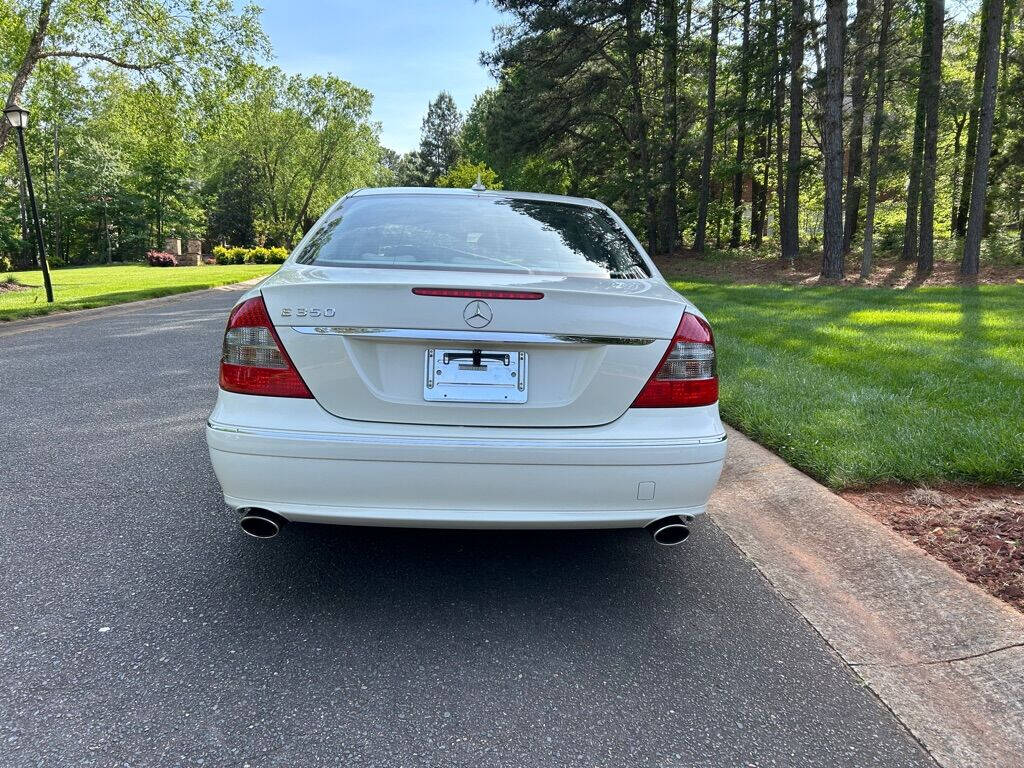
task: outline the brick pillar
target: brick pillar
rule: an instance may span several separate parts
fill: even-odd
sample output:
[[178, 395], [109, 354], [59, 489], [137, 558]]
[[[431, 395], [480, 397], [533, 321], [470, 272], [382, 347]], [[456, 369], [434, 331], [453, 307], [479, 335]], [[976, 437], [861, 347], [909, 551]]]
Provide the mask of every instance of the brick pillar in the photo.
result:
[[202, 240], [189, 238], [186, 241], [185, 253], [178, 258], [179, 265], [192, 266], [197, 266], [202, 265]]

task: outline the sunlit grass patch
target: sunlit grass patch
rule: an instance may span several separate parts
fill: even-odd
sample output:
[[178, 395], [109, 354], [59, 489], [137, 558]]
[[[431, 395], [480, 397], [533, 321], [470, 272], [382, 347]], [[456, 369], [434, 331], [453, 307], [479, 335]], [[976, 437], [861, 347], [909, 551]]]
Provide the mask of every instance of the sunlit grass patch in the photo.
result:
[[833, 488], [853, 487], [891, 481], [921, 483], [948, 481], [1024, 485], [1024, 287], [1016, 285], [942, 286], [906, 291], [883, 289], [747, 285], [687, 281], [673, 283], [709, 316], [715, 331], [720, 358], [722, 412], [726, 420]]
[[83, 309], [169, 295], [239, 282], [269, 274], [278, 268], [274, 265], [207, 265], [196, 267], [175, 267], [163, 268], [136, 264], [59, 269], [51, 272], [55, 303], [46, 303], [41, 272], [25, 271], [0, 274], [0, 285], [10, 278], [30, 290], [0, 291], [0, 321], [58, 311]]

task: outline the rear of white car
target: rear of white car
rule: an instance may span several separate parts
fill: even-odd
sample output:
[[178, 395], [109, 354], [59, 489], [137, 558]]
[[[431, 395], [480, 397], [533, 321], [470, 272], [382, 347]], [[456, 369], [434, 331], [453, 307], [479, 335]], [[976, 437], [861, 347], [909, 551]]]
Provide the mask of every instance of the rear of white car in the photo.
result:
[[225, 336], [219, 397], [206, 429], [211, 457], [228, 505], [247, 515], [249, 533], [273, 534], [285, 520], [349, 524], [436, 527], [643, 527], [662, 520], [665, 541], [685, 538], [685, 523], [703, 511], [725, 459], [726, 439], [718, 414], [714, 343], [710, 328], [697, 309], [668, 287], [620, 220], [594, 201], [499, 192], [376, 190], [351, 194], [324, 215], [278, 272], [241, 298], [232, 313]]

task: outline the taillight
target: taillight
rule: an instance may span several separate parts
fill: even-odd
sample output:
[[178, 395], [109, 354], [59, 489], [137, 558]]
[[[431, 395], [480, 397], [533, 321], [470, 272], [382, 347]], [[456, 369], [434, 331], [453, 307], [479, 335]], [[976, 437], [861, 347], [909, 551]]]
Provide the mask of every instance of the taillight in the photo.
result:
[[713, 336], [710, 326], [702, 319], [690, 313], [684, 313], [671, 343], [655, 372], [634, 401], [632, 407], [662, 408], [710, 405], [718, 401], [718, 381], [716, 371], [716, 356]]
[[220, 388], [232, 392], [255, 395], [303, 398], [313, 398], [284, 349], [268, 315], [263, 298], [258, 296], [239, 304], [231, 313], [225, 333], [220, 368]]

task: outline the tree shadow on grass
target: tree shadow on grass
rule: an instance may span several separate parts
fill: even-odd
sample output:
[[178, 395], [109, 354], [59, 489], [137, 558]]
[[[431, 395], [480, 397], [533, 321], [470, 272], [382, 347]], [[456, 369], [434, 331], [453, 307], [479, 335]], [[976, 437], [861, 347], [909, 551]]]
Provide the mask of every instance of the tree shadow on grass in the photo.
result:
[[0, 309], [0, 321], [39, 316], [65, 311], [72, 311], [124, 304], [143, 300], [199, 291], [214, 287], [204, 283], [196, 283], [117, 291], [113, 291], [73, 299], [61, 300], [59, 294], [55, 303], [51, 305], [41, 302], [26, 306], [20, 306], [9, 309]]
[[[1020, 403], [1016, 392], [1024, 392], [1024, 359], [1017, 342], [1024, 333], [1024, 291], [1017, 287], [966, 284], [905, 290], [758, 286], [699, 286], [688, 293], [709, 316], [719, 342], [724, 414], [734, 423], [819, 479], [837, 483], [907, 472], [916, 480], [921, 473], [966, 477], [981, 471], [1002, 475], [1012, 471], [1009, 453], [965, 464], [953, 449], [929, 449], [925, 443], [943, 432], [942, 424], [962, 426], [961, 450], [981, 457], [991, 453], [975, 435], [1003, 435]], [[885, 450], [894, 456], [916, 452], [919, 456], [885, 460]], [[812, 448], [824, 442], [833, 445], [829, 450]]]

